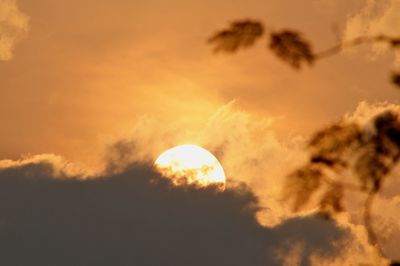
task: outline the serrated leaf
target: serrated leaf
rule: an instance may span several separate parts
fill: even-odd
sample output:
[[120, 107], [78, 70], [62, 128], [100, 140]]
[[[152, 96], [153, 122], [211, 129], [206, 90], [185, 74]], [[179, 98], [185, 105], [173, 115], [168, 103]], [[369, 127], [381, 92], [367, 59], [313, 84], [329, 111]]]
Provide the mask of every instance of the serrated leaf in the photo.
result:
[[244, 20], [238, 21], [232, 23], [229, 28], [216, 32], [212, 37], [208, 39], [208, 43], [215, 45], [214, 50], [216, 52], [230, 52], [230, 53], [238, 51], [239, 49], [246, 48], [252, 45], [263, 35], [264, 31], [263, 26], [260, 22], [251, 20]]
[[391, 77], [392, 83], [397, 86], [400, 87], [400, 73], [393, 73]]
[[293, 202], [292, 208], [294, 211], [298, 211], [308, 203], [311, 197], [315, 191], [319, 188], [321, 184], [322, 172], [318, 166], [313, 164], [309, 164], [297, 170], [288, 176], [286, 181], [285, 192], [285, 199]]
[[359, 145], [361, 141], [361, 132], [359, 126], [353, 123], [341, 124], [343, 123], [339, 123], [328, 127], [318, 132], [313, 136], [309, 142], [309, 146], [311, 149], [312, 155], [311, 157], [313, 162], [326, 164], [328, 166], [346, 166], [346, 162], [343, 161], [344, 157], [344, 152]]
[[400, 47], [400, 38], [394, 38], [390, 40], [390, 45], [391, 43], [392, 47]]
[[310, 43], [304, 39], [300, 33], [295, 31], [289, 30], [282, 30], [284, 31], [273, 33], [271, 34], [270, 39], [269, 48], [280, 58], [291, 65], [294, 69], [300, 69], [305, 62], [310, 65], [315, 61], [315, 56], [312, 50]]
[[331, 184], [320, 200], [320, 209], [324, 211], [329, 214], [333, 214], [338, 213], [343, 211], [344, 209], [342, 201], [344, 195], [343, 186], [339, 184]]

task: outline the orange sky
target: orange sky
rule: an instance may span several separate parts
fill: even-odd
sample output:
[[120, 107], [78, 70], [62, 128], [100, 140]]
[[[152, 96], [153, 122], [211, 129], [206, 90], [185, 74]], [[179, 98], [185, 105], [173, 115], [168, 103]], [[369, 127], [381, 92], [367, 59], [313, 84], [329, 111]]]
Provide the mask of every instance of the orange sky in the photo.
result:
[[[301, 30], [317, 52], [337, 43], [339, 39], [379, 33], [398, 35], [400, 22], [400, 2], [395, 0], [247, 0], [215, 0], [211, 1], [157, 0], [136, 1], [128, 0], [0, 0], [0, 162], [5, 165], [24, 166], [27, 162], [48, 161], [69, 169], [75, 167], [74, 163], [95, 166], [106, 156], [110, 156], [108, 163], [118, 160], [118, 167], [148, 157], [153, 159], [168, 147], [184, 143], [195, 143], [213, 152], [220, 161], [229, 181], [244, 181], [260, 199], [260, 206], [267, 206], [268, 217], [259, 217], [264, 224], [275, 225], [288, 217], [289, 211], [283, 208], [279, 193], [288, 169], [293, 169], [304, 161], [303, 141], [314, 131], [348, 114], [361, 119], [388, 108], [399, 110], [400, 92], [389, 81], [390, 71], [400, 65], [400, 57], [382, 46], [366, 46], [350, 50], [317, 63], [314, 67], [296, 72], [269, 52], [264, 39], [251, 49], [234, 54], [214, 54], [206, 41], [213, 33], [235, 19], [250, 18], [262, 20], [268, 30], [291, 29]], [[395, 239], [386, 246], [389, 252], [396, 255], [400, 237], [398, 181], [390, 181], [378, 203], [377, 212], [387, 239]], [[359, 205], [349, 207], [350, 216], [344, 218], [341, 222], [351, 224], [365, 242], [365, 236], [358, 223]], [[113, 154], [120, 141], [123, 150]], [[15, 160], [25, 156], [28, 160], [12, 161], [2, 159]]]
[[[335, 25], [343, 35], [351, 17], [361, 14], [367, 1], [342, 1], [320, 0], [296, 1], [236, 1], [232, 0], [194, 1], [171, 0], [123, 1], [87, 0], [83, 1], [19, 0], [18, 7], [21, 13], [29, 19], [26, 30], [15, 44], [13, 56], [10, 60], [0, 61], [0, 119], [2, 126], [0, 133], [0, 158], [16, 158], [21, 155], [52, 152], [85, 163], [93, 163], [93, 155], [114, 138], [129, 131], [140, 117], [146, 114], [161, 120], [165, 124], [177, 123], [182, 129], [203, 127], [210, 116], [220, 107], [233, 100], [237, 100], [237, 106], [247, 112], [277, 119], [273, 125], [281, 139], [294, 134], [306, 134], [354, 109], [361, 100], [397, 102], [400, 96], [387, 81], [394, 56], [387, 52], [371, 60], [370, 51], [350, 52], [325, 60], [313, 68], [297, 73], [269, 54], [264, 43], [259, 43], [256, 48], [233, 55], [214, 55], [204, 41], [213, 33], [234, 19], [247, 17], [261, 19], [271, 29], [290, 28], [299, 29], [314, 43], [317, 50], [335, 43], [336, 36], [332, 29]], [[369, 18], [379, 15], [380, 11], [370, 14]]]

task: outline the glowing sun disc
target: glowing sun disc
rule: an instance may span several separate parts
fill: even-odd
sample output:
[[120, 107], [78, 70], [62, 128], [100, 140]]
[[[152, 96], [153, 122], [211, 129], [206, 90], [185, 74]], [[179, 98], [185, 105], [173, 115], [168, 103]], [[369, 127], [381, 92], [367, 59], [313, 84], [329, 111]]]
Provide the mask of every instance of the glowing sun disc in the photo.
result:
[[215, 184], [224, 188], [225, 184], [225, 174], [221, 165], [215, 156], [205, 149], [193, 144], [186, 144], [171, 148], [161, 154], [155, 162], [155, 166], [160, 173], [166, 177], [171, 178], [174, 184], [179, 184], [183, 183], [192, 184], [196, 184], [202, 186], [206, 186]]

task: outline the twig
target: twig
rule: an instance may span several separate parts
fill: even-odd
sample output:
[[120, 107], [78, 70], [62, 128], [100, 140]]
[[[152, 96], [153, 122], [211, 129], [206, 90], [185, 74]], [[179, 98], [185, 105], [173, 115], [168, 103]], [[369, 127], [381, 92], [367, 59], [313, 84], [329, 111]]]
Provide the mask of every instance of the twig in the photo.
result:
[[374, 228], [373, 230], [372, 222], [371, 211], [373, 203], [377, 194], [374, 192], [370, 192], [367, 197], [364, 207], [364, 223], [366, 230], [368, 234], [368, 238], [370, 243], [371, 244], [376, 248], [379, 254], [383, 257], [385, 257], [382, 249], [380, 245], [376, 234]]
[[358, 37], [354, 39], [347, 41], [343, 42], [332, 47], [322, 51], [315, 54], [315, 59], [322, 59], [331, 56], [335, 55], [341, 52], [345, 49], [349, 48], [363, 44], [371, 43], [386, 42], [391, 43], [396, 40], [398, 39], [396, 38], [391, 37], [381, 34], [380, 35], [372, 36], [366, 36]]

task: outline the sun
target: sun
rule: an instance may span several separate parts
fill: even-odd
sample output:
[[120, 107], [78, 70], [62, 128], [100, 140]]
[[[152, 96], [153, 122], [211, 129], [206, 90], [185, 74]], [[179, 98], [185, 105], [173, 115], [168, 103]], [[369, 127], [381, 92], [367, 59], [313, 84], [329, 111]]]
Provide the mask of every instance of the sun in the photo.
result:
[[184, 145], [180, 145], [167, 150], [160, 155], [155, 162], [155, 167], [162, 175], [171, 179], [175, 185], [184, 184], [193, 184], [201, 186], [215, 185], [222, 189], [225, 189], [225, 180], [226, 180], [224, 171], [221, 165], [215, 156], [205, 149], [196, 145], [190, 144], [186, 144]]

